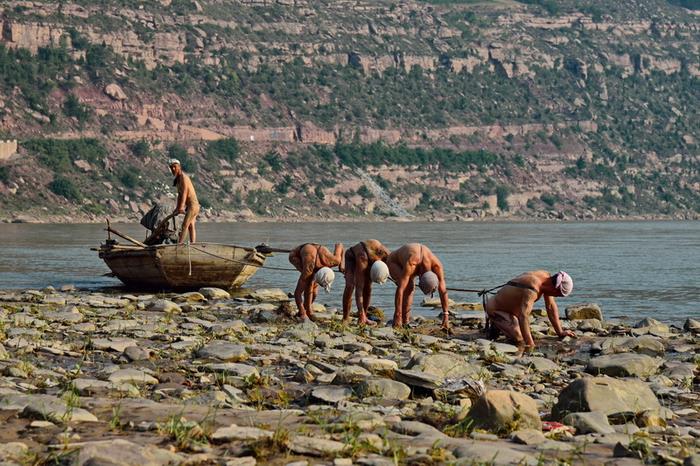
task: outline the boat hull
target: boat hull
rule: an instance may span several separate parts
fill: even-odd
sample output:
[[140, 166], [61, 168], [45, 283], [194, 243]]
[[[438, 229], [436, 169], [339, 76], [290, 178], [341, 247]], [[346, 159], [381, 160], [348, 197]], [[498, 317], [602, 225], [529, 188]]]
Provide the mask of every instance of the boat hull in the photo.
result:
[[228, 289], [240, 287], [264, 264], [266, 257], [252, 249], [213, 243], [198, 243], [191, 245], [157, 245], [144, 248], [122, 249], [105, 247], [101, 248], [99, 254], [116, 277], [129, 287], [143, 289], [194, 289], [208, 286]]

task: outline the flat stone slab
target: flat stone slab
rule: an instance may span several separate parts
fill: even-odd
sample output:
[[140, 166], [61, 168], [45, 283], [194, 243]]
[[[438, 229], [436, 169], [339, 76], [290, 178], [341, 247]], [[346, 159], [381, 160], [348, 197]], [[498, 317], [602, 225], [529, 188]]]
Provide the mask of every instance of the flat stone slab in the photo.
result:
[[272, 439], [274, 432], [253, 427], [244, 427], [233, 424], [229, 426], [217, 429], [210, 438], [215, 442], [246, 441], [256, 441], [268, 439]]
[[155, 385], [159, 383], [157, 379], [143, 371], [136, 369], [128, 368], [126, 369], [120, 369], [110, 374], [108, 378], [109, 382], [116, 384], [130, 383], [137, 385]]
[[346, 444], [339, 442], [320, 438], [301, 436], [296, 436], [289, 442], [289, 449], [293, 452], [298, 454], [314, 456], [327, 456], [340, 455], [346, 448]]
[[618, 354], [606, 355], [593, 358], [589, 361], [586, 371], [595, 375], [603, 374], [613, 377], [644, 377], [657, 373], [661, 361], [646, 355], [640, 354], [622, 353]]
[[49, 420], [56, 423], [71, 422], [98, 422], [98, 419], [93, 414], [86, 410], [78, 407], [68, 407], [64, 401], [59, 398], [49, 395], [10, 395], [2, 397], [0, 401], [0, 409], [17, 410], [21, 410], [20, 417], [43, 420]]
[[209, 343], [201, 348], [197, 352], [197, 356], [201, 358], [206, 358], [217, 359], [223, 361], [236, 362], [243, 361], [249, 358], [249, 354], [248, 353], [243, 345], [231, 343], [226, 341], [221, 341], [217, 340]]
[[436, 375], [420, 371], [404, 369], [395, 370], [394, 376], [395, 380], [402, 382], [410, 386], [418, 387], [432, 390], [438, 388], [443, 383], [444, 378]]
[[232, 297], [228, 291], [219, 288], [211, 287], [205, 287], [198, 290], [205, 298], [211, 300], [225, 299], [229, 299]]
[[351, 398], [353, 394], [352, 389], [345, 387], [322, 386], [312, 390], [312, 396], [317, 399], [331, 404], [335, 404], [341, 401], [347, 400]]
[[259, 377], [259, 371], [254, 367], [246, 364], [234, 363], [213, 363], [211, 364], [207, 364], [202, 367], [209, 372], [218, 372], [233, 376], [246, 377]]
[[136, 340], [129, 338], [113, 337], [115, 338], [97, 338], [91, 341], [92, 348], [100, 350], [110, 350], [115, 351], [121, 353], [128, 347], [133, 346], [137, 346]]
[[114, 466], [131, 466], [135, 465], [148, 466], [162, 466], [179, 464], [184, 460], [182, 456], [165, 449], [159, 448], [153, 445], [142, 446], [126, 440], [116, 439], [106, 441], [88, 442], [80, 445], [80, 451], [72, 465], [77, 466], [107, 465]]

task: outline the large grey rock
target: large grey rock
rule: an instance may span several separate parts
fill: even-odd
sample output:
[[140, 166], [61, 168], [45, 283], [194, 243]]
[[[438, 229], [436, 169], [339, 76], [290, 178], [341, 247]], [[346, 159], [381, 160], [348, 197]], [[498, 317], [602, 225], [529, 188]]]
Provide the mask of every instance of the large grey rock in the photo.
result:
[[301, 455], [322, 456], [333, 456], [341, 454], [346, 449], [346, 445], [340, 442], [313, 437], [300, 436], [296, 436], [289, 442], [289, 449], [293, 452]]
[[606, 414], [600, 411], [593, 411], [591, 412], [571, 413], [565, 416], [562, 421], [564, 424], [575, 428], [577, 435], [593, 433], [606, 434], [611, 434], [615, 432], [615, 430], [609, 423]]
[[108, 378], [109, 382], [116, 384], [128, 383], [138, 385], [155, 385], [159, 383], [156, 378], [141, 370], [132, 368], [127, 368], [125, 369], [120, 369], [111, 373]]
[[566, 317], [570, 320], [575, 320], [596, 319], [602, 321], [603, 319], [602, 309], [597, 303], [585, 303], [583, 304], [579, 304], [568, 306], [565, 310]]
[[403, 400], [408, 399], [411, 393], [411, 389], [406, 384], [396, 381], [388, 379], [369, 379], [371, 380], [366, 380], [359, 384], [357, 388], [359, 394], [363, 397], [377, 397], [386, 399]]
[[162, 299], [159, 299], [152, 301], [146, 305], [146, 309], [150, 311], [158, 312], [173, 313], [181, 313], [182, 311], [181, 307], [173, 301]]
[[524, 394], [512, 391], [500, 390], [490, 390], [480, 397], [471, 408], [468, 415], [476, 427], [480, 427], [498, 433], [508, 432], [521, 429], [530, 428], [541, 430], [542, 426], [535, 400]]
[[651, 335], [646, 335], [638, 337], [616, 337], [604, 339], [601, 343], [602, 354], [609, 354], [631, 352], [649, 355], [649, 356], [662, 355], [665, 353], [665, 346], [662, 339]]
[[537, 445], [543, 443], [547, 440], [543, 433], [539, 430], [533, 429], [523, 429], [515, 432], [511, 435], [511, 440], [516, 443], [527, 445]]
[[88, 411], [78, 407], [69, 407], [62, 399], [47, 395], [31, 395], [27, 401], [26, 405], [19, 416], [32, 419], [49, 420], [57, 423], [66, 422], [98, 422], [98, 418]]
[[111, 83], [106, 85], [104, 89], [104, 93], [111, 98], [116, 101], [123, 101], [127, 99], [127, 95], [117, 83]]
[[700, 333], [700, 321], [695, 319], [688, 318], [685, 322], [683, 327], [684, 329], [685, 330], [690, 332], [696, 334]]
[[223, 299], [228, 299], [231, 297], [229, 292], [225, 290], [219, 288], [211, 287], [205, 287], [198, 290], [206, 299], [212, 300]]
[[418, 354], [411, 360], [407, 368], [412, 370], [430, 374], [443, 378], [451, 378], [472, 377], [476, 376], [479, 372], [480, 367], [476, 367], [468, 363], [463, 356], [453, 353], [445, 352], [430, 354]]
[[593, 358], [589, 361], [586, 371], [595, 375], [607, 375], [613, 377], [645, 377], [655, 374], [658, 370], [661, 361], [646, 355], [629, 353], [606, 355]]
[[21, 442], [10, 442], [6, 443], [0, 443], [0, 464], [10, 466], [22, 464], [26, 464], [26, 456], [28, 452], [28, 446]]
[[153, 445], [142, 446], [123, 439], [114, 439], [105, 441], [87, 442], [83, 444], [73, 464], [75, 466], [162, 466], [179, 464], [185, 460], [182, 456], [168, 450], [159, 448]]
[[83, 322], [84, 318], [83, 314], [75, 307], [69, 307], [64, 310], [60, 311], [48, 311], [43, 313], [43, 318], [51, 322], [57, 322], [69, 324], [73, 324]]
[[351, 398], [353, 393], [351, 389], [346, 387], [322, 386], [315, 388], [312, 392], [312, 397], [327, 403], [334, 404]]
[[636, 323], [631, 331], [635, 335], [641, 335], [650, 334], [665, 337], [670, 334], [670, 327], [667, 325], [655, 319], [647, 317]]
[[639, 380], [631, 379], [624, 380], [607, 377], [586, 377], [574, 381], [560, 392], [557, 404], [553, 408], [552, 413], [553, 419], [562, 419], [567, 413], [579, 412], [601, 411], [608, 416], [612, 415], [629, 413], [633, 414], [648, 410], [660, 411], [661, 406], [658, 400], [647, 384]]
[[201, 358], [210, 358], [232, 362], [240, 362], [248, 359], [249, 355], [246, 350], [245, 346], [225, 341], [215, 340], [200, 348], [197, 352], [197, 356]]
[[529, 356], [531, 357], [523, 357], [516, 360], [517, 364], [532, 368], [539, 372], [545, 372], [560, 371], [561, 367], [556, 363], [547, 358], [541, 357]]
[[335, 378], [334, 379], [334, 383], [339, 384], [354, 384], [362, 381], [371, 378], [372, 374], [366, 369], [360, 366], [352, 365], [345, 366], [342, 366], [337, 369]]
[[499, 445], [496, 449], [490, 442], [474, 442], [462, 441], [451, 451], [458, 460], [450, 463], [459, 466], [472, 466], [478, 464], [486, 464], [494, 466], [510, 465], [539, 465], [538, 460], [530, 454]]
[[217, 429], [210, 438], [215, 442], [246, 441], [257, 441], [261, 440], [272, 439], [274, 432], [253, 427], [244, 427], [233, 424], [229, 426]]
[[217, 363], [207, 364], [203, 366], [204, 369], [211, 372], [217, 372], [222, 373], [225, 375], [243, 377], [259, 377], [259, 371], [254, 367], [246, 364], [226, 362], [224, 363]]
[[394, 377], [395, 379], [410, 386], [433, 390], [441, 386], [444, 380], [443, 377], [420, 371], [404, 369], [395, 370]]
[[248, 294], [247, 297], [258, 301], [265, 302], [285, 302], [290, 300], [286, 292], [280, 289], [258, 289]]
[[398, 365], [395, 361], [387, 359], [383, 359], [374, 357], [365, 357], [360, 359], [360, 365], [373, 373], [378, 374], [393, 374], [394, 371], [398, 369]]
[[294, 326], [285, 331], [280, 337], [300, 341], [310, 345], [314, 344], [316, 336], [319, 334], [319, 328], [315, 323], [308, 320], [300, 324]]

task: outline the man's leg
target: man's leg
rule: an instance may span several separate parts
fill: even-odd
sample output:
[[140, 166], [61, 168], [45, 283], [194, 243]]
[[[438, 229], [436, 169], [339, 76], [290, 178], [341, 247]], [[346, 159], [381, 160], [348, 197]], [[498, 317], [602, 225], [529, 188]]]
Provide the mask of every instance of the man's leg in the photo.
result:
[[181, 231], [179, 235], [179, 244], [184, 242], [185, 235], [189, 233], [190, 237], [190, 242], [193, 243], [194, 242], [193, 235], [194, 228], [193, 226], [198, 210], [194, 208], [188, 208], [185, 213], [185, 217], [184, 217]]
[[352, 300], [353, 292], [355, 288], [354, 277], [354, 271], [350, 268], [346, 268], [345, 275], [345, 288], [343, 294], [342, 302], [343, 308], [343, 322], [347, 324], [350, 320], [350, 315], [352, 308]]
[[491, 326], [496, 328], [505, 335], [507, 339], [518, 345], [522, 345], [524, 340], [519, 327], [519, 322], [517, 318], [508, 313], [500, 311], [491, 311], [489, 314]]
[[413, 279], [411, 279], [406, 289], [404, 294], [403, 311], [403, 325], [406, 326], [410, 323], [411, 314], [411, 310], [414, 294], [415, 289], [415, 285]]

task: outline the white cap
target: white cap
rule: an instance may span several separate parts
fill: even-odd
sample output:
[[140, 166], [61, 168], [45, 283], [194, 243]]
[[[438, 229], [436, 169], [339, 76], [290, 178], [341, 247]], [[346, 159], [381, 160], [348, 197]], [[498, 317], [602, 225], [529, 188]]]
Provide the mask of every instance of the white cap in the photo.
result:
[[433, 271], [429, 271], [422, 274], [419, 279], [419, 287], [425, 295], [432, 295], [439, 285], [439, 277]]
[[173, 158], [168, 161], [168, 165], [169, 167], [173, 165], [180, 165], [180, 161], [177, 159]]
[[326, 292], [330, 292], [331, 286], [335, 278], [335, 274], [334, 274], [333, 270], [328, 267], [323, 267], [317, 271], [315, 275], [315, 282], [326, 290]]
[[389, 276], [389, 270], [387, 265], [382, 261], [377, 260], [373, 263], [370, 270], [370, 275], [371, 281], [375, 283], [382, 284], [386, 282]]

